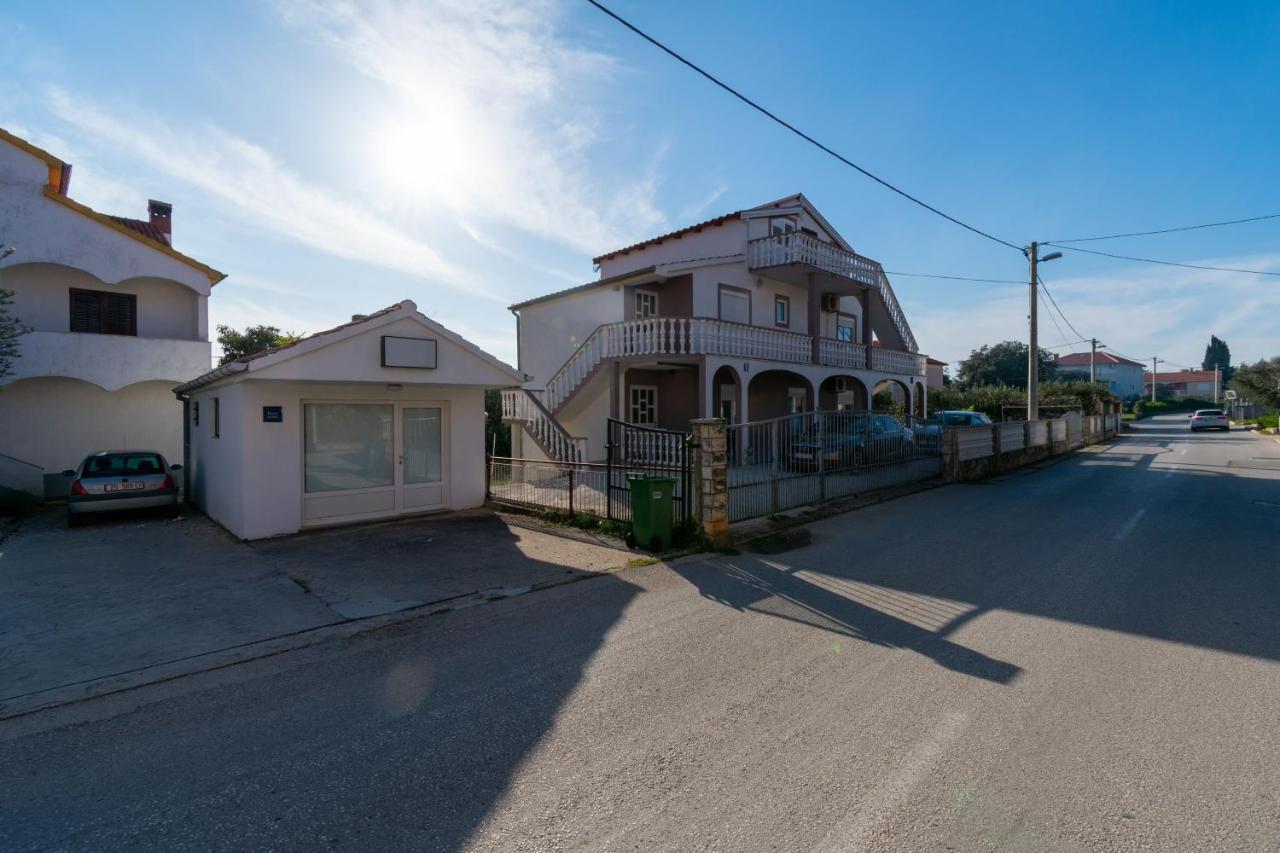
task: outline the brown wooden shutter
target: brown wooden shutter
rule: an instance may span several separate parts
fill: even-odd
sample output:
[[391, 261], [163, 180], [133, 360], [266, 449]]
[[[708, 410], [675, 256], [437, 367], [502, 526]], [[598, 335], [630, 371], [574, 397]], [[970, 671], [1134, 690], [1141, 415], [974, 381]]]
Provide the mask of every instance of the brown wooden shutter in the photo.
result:
[[98, 333], [102, 331], [101, 319], [102, 315], [101, 296], [106, 295], [91, 291], [71, 290], [71, 301], [70, 332], [81, 332]]
[[135, 299], [134, 295], [116, 294], [106, 294], [105, 327], [103, 331], [109, 334], [124, 335], [134, 335], [136, 331], [135, 326]]

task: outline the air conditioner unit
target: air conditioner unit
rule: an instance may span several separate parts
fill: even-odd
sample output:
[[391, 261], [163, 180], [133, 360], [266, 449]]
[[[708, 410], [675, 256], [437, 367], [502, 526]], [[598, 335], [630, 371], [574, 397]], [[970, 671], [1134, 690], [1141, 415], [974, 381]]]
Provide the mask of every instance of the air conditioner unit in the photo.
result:
[[839, 295], [832, 293], [823, 293], [821, 305], [823, 311], [830, 312], [836, 312], [839, 308]]
[[837, 377], [834, 384], [836, 393], [844, 393], [850, 391], [849, 380], [845, 377]]

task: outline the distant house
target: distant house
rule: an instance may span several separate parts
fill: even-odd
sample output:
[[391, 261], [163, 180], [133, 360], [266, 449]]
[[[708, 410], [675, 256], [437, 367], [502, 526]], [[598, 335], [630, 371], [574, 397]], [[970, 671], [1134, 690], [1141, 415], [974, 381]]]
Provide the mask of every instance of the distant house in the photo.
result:
[[15, 249], [0, 264], [0, 285], [14, 293], [12, 311], [31, 331], [21, 336], [12, 374], [0, 380], [0, 486], [51, 496], [65, 494], [70, 482], [59, 473], [75, 466], [89, 453], [114, 448], [157, 449], [173, 462], [182, 461], [182, 408], [170, 391], [173, 384], [208, 371], [212, 360], [207, 321], [207, 298], [224, 274], [174, 249], [171, 233], [172, 206], [151, 200], [147, 220], [110, 216], [95, 211], [68, 197], [72, 165], [0, 128], [0, 243]]
[[[1220, 400], [1221, 384], [1219, 374], [1212, 370], [1184, 370], [1176, 372], [1159, 372], [1155, 374], [1156, 390], [1157, 397], [1167, 397], [1175, 399], [1191, 398], [1209, 400]], [[1144, 375], [1144, 395], [1150, 395], [1152, 379], [1149, 373]]]
[[[1143, 367], [1140, 363], [1119, 357], [1110, 353], [1099, 351], [1095, 357], [1095, 374], [1098, 382], [1105, 383], [1111, 392], [1119, 398], [1136, 398], [1143, 393], [1144, 374]], [[1091, 352], [1080, 352], [1059, 357], [1055, 362], [1059, 376], [1066, 378], [1079, 377], [1089, 379]]]
[[930, 389], [938, 389], [943, 388], [945, 384], [944, 375], [947, 363], [930, 357], [926, 357], [926, 386]]

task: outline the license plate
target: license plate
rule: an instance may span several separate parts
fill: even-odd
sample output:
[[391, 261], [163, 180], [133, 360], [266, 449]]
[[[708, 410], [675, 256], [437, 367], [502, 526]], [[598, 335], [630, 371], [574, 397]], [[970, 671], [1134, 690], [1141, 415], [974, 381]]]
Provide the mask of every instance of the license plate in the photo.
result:
[[134, 490], [140, 490], [146, 488], [146, 484], [142, 482], [126, 482], [117, 484], [113, 483], [105, 484], [104, 489], [107, 492], [125, 491]]

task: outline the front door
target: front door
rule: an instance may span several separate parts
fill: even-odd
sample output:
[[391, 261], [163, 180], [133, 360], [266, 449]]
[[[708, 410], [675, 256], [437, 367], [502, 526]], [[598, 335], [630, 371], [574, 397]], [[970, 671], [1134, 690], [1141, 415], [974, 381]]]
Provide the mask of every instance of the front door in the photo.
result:
[[443, 507], [445, 503], [444, 464], [442, 449], [443, 423], [443, 409], [439, 406], [400, 406], [400, 433], [401, 447], [399, 455], [399, 512], [414, 512]]

